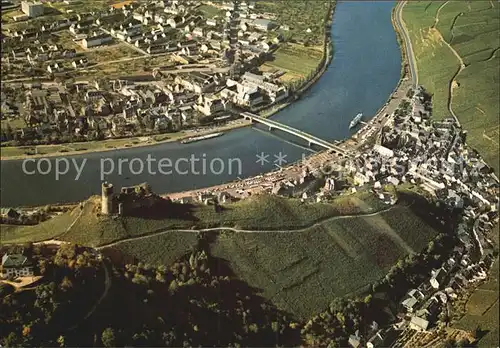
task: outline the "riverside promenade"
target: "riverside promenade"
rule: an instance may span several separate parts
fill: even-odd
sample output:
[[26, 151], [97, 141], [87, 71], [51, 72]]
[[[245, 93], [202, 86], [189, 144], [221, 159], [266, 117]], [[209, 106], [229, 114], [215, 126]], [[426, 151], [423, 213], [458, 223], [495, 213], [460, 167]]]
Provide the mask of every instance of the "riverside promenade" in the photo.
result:
[[[393, 28], [402, 40], [401, 48], [403, 57], [401, 78], [395, 89], [386, 102], [371, 119], [350, 138], [339, 143], [338, 147], [352, 153], [362, 151], [380, 132], [384, 126], [390, 124], [394, 112], [406, 96], [409, 89], [415, 87], [418, 81], [415, 59], [407, 31], [402, 20], [402, 10], [407, 2], [401, 2], [396, 5], [392, 14]], [[226, 192], [237, 198], [244, 198], [248, 196], [271, 191], [273, 187], [284, 182], [293, 182], [299, 179], [305, 170], [313, 171], [321, 171], [324, 167], [333, 163], [341, 163], [343, 159], [330, 150], [326, 150], [311, 155], [301, 161], [275, 171], [253, 177], [205, 188], [179, 192], [163, 195], [174, 200], [186, 197], [196, 198], [200, 193], [209, 193]]]

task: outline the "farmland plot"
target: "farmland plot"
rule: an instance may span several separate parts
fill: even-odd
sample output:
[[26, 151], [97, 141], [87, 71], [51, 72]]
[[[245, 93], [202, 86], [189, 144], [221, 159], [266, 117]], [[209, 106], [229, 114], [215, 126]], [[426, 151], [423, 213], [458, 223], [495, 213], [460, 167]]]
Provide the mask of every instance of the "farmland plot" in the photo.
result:
[[420, 251], [438, 232], [412, 212], [410, 207], [399, 206], [389, 211], [371, 216], [333, 219], [299, 232], [253, 233], [226, 233], [212, 245], [212, 254], [228, 261], [235, 274], [243, 280], [262, 290], [262, 295], [270, 299], [279, 307], [304, 318], [325, 308], [335, 297], [362, 292], [365, 287], [384, 276], [393, 264], [408, 253]]

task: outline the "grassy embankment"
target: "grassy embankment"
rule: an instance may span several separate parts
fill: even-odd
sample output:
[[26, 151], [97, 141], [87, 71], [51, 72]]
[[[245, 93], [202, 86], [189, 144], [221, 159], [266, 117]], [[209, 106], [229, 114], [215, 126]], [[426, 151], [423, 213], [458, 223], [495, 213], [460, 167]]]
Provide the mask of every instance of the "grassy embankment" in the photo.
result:
[[[499, 72], [498, 67], [500, 57], [498, 51], [500, 46], [499, 5], [496, 1], [457, 1], [441, 2], [427, 1], [423, 2], [409, 1], [403, 11], [403, 17], [409, 31], [416, 57], [420, 83], [433, 94], [434, 117], [437, 119], [451, 116], [447, 106], [451, 99], [451, 107], [464, 128], [468, 131], [467, 143], [479, 151], [484, 158], [498, 173], [499, 167], [499, 148], [498, 144], [499, 128]], [[459, 58], [452, 52], [453, 48], [464, 63], [462, 70]]]
[[[425, 221], [416, 205], [398, 205], [386, 211], [387, 207], [371, 194], [366, 192], [360, 192], [354, 195], [340, 197], [328, 203], [314, 204], [303, 204], [296, 200], [270, 196], [258, 196], [226, 206], [222, 212], [215, 212], [214, 206], [190, 205], [170, 205], [157, 212], [141, 213], [141, 217], [130, 216], [119, 218], [98, 217], [96, 213], [99, 209], [98, 199], [92, 198], [88, 201], [80, 217], [69, 231], [65, 232], [79, 214], [79, 208], [34, 227], [10, 227], [1, 229], [1, 240], [5, 243], [22, 242], [46, 239], [54, 237], [81, 244], [95, 246], [118, 242], [105, 250], [120, 251], [122, 255], [153, 264], [169, 264], [186, 253], [196, 244], [197, 232], [169, 231], [177, 229], [199, 229], [212, 227], [223, 227], [214, 232], [211, 248], [214, 256], [227, 260], [237, 277], [261, 289], [264, 297], [271, 299], [279, 308], [295, 313], [298, 317], [306, 317], [324, 308], [332, 298], [362, 292], [365, 286], [382, 277], [396, 261], [409, 253], [420, 251], [438, 232]], [[253, 231], [240, 233], [223, 230], [224, 226]], [[309, 301], [302, 301], [304, 292], [311, 294]]]
[[2, 241], [6, 243], [19, 243], [29, 241], [37, 241], [57, 236], [61, 239], [85, 245], [96, 246], [136, 236], [144, 235], [163, 230], [222, 227], [231, 227], [252, 230], [280, 230], [293, 229], [310, 226], [315, 223], [334, 216], [369, 213], [380, 210], [384, 207], [371, 193], [361, 192], [354, 195], [340, 197], [329, 203], [302, 204], [299, 200], [265, 195], [257, 196], [225, 206], [222, 211], [216, 212], [213, 206], [183, 204], [165, 204], [164, 206], [137, 213], [137, 216], [125, 216], [119, 219], [97, 216], [100, 204], [100, 200], [96, 197], [90, 198], [85, 205], [81, 216], [67, 233], [63, 233], [75, 219], [80, 212], [80, 207], [35, 226], [10, 226], [4, 229], [2, 224]]

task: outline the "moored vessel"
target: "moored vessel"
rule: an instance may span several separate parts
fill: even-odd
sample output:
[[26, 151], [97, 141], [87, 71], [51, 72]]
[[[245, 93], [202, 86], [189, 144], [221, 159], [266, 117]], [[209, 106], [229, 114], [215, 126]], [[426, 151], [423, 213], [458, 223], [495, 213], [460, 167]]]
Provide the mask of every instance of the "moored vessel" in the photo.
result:
[[351, 129], [355, 127], [355, 126], [359, 124], [363, 116], [363, 114], [362, 113], [358, 113], [351, 121], [349, 127], [349, 129]]
[[216, 132], [218, 133], [213, 133], [199, 136], [193, 137], [188, 138], [180, 141], [180, 143], [185, 144], [186, 144], [199, 141], [213, 138], [221, 136], [225, 133], [222, 132]]

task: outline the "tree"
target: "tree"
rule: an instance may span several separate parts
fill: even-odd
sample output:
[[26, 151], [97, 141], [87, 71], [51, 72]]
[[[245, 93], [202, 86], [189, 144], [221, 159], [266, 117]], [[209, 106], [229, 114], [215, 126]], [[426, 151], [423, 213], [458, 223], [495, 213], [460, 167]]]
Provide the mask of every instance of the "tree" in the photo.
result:
[[66, 276], [65, 276], [62, 281], [60, 285], [61, 289], [65, 292], [72, 288], [73, 286], [73, 284], [71, 280]]
[[57, 340], [57, 344], [58, 343], [60, 347], [65, 347], [65, 341], [64, 336], [61, 335]]
[[17, 346], [17, 344], [18, 338], [14, 332], [11, 332], [3, 341], [4, 346], [7, 347], [13, 347]]
[[106, 347], [115, 347], [116, 345], [116, 341], [115, 334], [113, 329], [108, 327], [103, 331], [101, 336], [101, 340], [105, 348]]
[[8, 122], [5, 131], [5, 139], [6, 141], [10, 141], [10, 140], [14, 139], [14, 133], [12, 129], [12, 128]]

